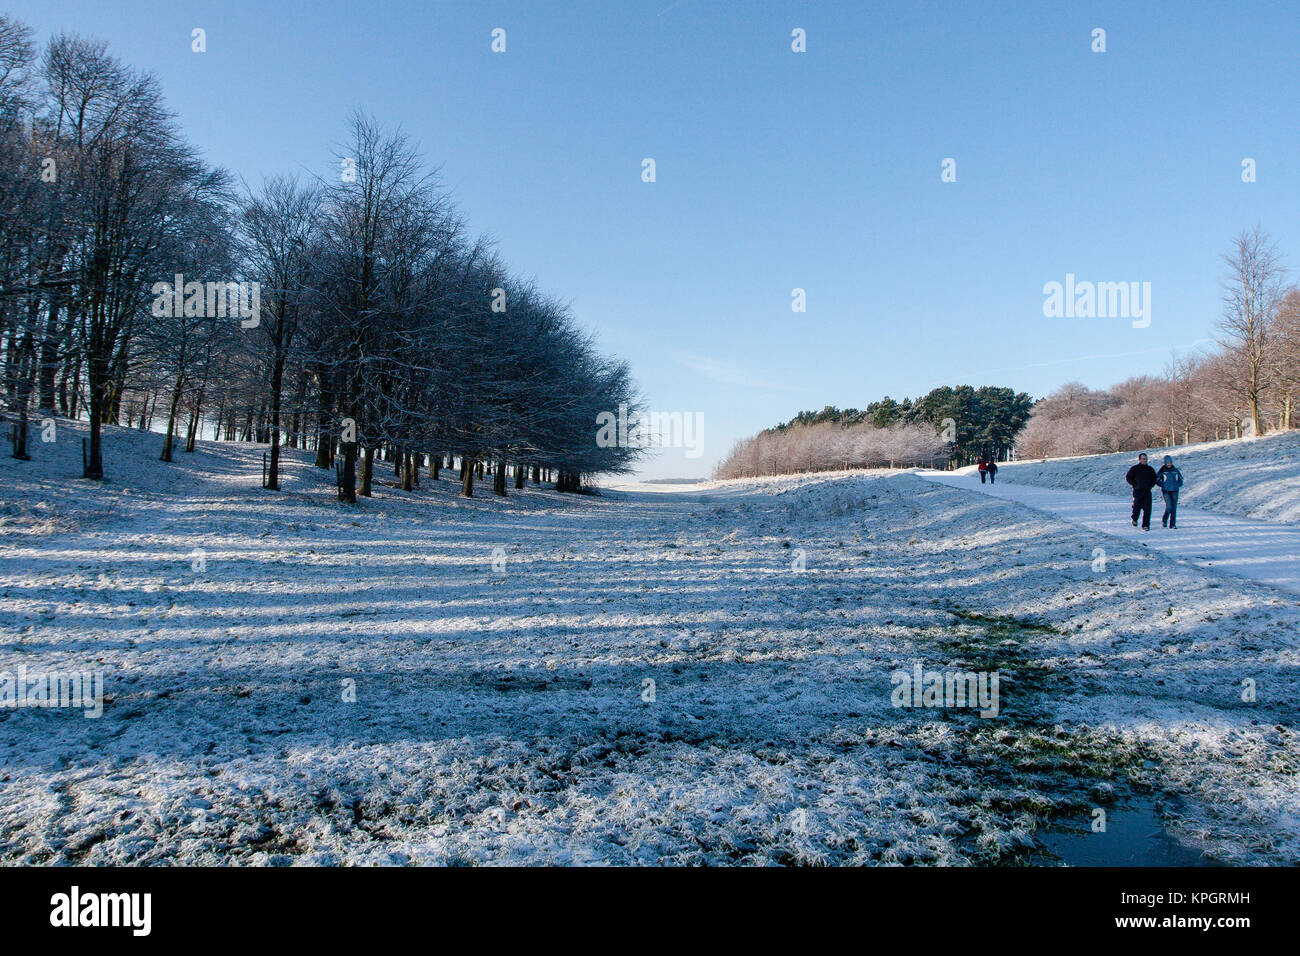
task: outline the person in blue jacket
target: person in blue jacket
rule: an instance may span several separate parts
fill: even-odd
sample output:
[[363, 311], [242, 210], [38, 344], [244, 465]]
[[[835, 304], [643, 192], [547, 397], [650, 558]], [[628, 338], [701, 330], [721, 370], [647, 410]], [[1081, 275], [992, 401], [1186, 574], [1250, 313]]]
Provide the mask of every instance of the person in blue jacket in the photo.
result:
[[1183, 477], [1178, 468], [1174, 466], [1172, 458], [1166, 454], [1161, 468], [1157, 473], [1157, 484], [1161, 489], [1165, 503], [1165, 509], [1162, 519], [1162, 526], [1172, 530], [1176, 528], [1176, 515], [1179, 492], [1183, 484]]

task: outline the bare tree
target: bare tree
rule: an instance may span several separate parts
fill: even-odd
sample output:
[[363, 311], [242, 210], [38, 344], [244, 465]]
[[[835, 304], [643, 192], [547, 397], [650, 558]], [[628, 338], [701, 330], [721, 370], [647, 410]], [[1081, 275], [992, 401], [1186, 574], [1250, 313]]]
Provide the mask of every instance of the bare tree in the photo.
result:
[[265, 341], [269, 369], [270, 445], [266, 488], [278, 490], [281, 443], [284, 372], [305, 312], [309, 307], [312, 256], [319, 251], [319, 192], [301, 187], [294, 178], [272, 177], [256, 195], [249, 194], [241, 207], [241, 229], [246, 269], [250, 277], [262, 284], [262, 309], [257, 333]]
[[1272, 328], [1283, 293], [1284, 270], [1271, 240], [1258, 226], [1241, 232], [1234, 243], [1233, 251], [1223, 257], [1229, 272], [1224, 284], [1224, 313], [1219, 325], [1224, 350], [1236, 358], [1238, 378], [1226, 384], [1239, 395], [1247, 409], [1254, 435], [1264, 435], [1265, 429], [1261, 406], [1274, 370]]
[[1279, 413], [1278, 428], [1286, 430], [1292, 428], [1295, 403], [1300, 394], [1300, 287], [1293, 287], [1287, 291], [1279, 305], [1274, 330], [1274, 347], [1272, 351], [1272, 379], [1278, 394]]

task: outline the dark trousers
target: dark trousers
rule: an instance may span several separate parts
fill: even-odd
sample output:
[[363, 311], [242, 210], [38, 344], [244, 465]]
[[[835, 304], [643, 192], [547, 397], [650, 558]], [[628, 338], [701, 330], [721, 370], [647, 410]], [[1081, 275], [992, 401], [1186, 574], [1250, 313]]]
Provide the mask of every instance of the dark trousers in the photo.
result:
[[1178, 497], [1178, 491], [1170, 492], [1165, 490], [1163, 494], [1165, 505], [1165, 509], [1161, 524], [1171, 528], [1176, 527], [1176, 517]]
[[1152, 509], [1152, 494], [1150, 489], [1144, 490], [1134, 490], [1133, 499], [1132, 520], [1136, 522], [1141, 514], [1143, 529], [1149, 529]]
[[996, 473], [991, 471], [988, 474], [990, 484], [995, 483]]
[[980, 471], [980, 476], [982, 484], [986, 483], [987, 472], [983, 471]]

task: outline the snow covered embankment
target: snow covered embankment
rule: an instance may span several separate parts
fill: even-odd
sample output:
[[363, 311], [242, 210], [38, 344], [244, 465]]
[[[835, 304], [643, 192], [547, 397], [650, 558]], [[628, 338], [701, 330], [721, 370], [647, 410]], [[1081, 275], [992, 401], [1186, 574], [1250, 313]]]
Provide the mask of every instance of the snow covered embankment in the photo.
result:
[[[1180, 504], [1217, 512], [1275, 522], [1300, 523], [1300, 431], [1250, 440], [1229, 441], [1148, 450], [1150, 463], [1158, 470], [1163, 455], [1170, 454], [1185, 477]], [[1137, 451], [1117, 454], [1010, 463], [1000, 466], [997, 482], [1018, 483], [1128, 497], [1129, 491], [1123, 476], [1137, 459]]]

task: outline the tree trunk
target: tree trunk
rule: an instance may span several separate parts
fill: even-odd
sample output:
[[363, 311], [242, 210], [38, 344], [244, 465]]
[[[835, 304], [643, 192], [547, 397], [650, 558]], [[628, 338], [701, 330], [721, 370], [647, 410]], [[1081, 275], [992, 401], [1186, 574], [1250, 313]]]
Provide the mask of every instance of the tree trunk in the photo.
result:
[[73, 369], [70, 392], [68, 400], [68, 410], [67, 417], [74, 420], [80, 415], [81, 395], [81, 382], [83, 362], [79, 360], [75, 364]]
[[59, 361], [58, 338], [58, 318], [61, 308], [52, 298], [48, 305], [48, 315], [40, 352], [38, 384], [38, 409], [53, 412], [55, 405], [55, 381]]
[[499, 496], [507, 496], [506, 486], [505, 461], [502, 457], [497, 459], [493, 479], [493, 493]]
[[31, 460], [27, 450], [27, 441], [28, 431], [26, 406], [19, 411], [19, 421], [14, 425], [13, 434], [13, 445], [12, 458], [20, 460]]
[[356, 471], [357, 449], [357, 442], [346, 442], [342, 444], [343, 460], [342, 477], [339, 490], [339, 500], [345, 503], [353, 504], [357, 503], [356, 483], [357, 475]]
[[373, 472], [374, 448], [367, 446], [364, 451], [362, 471], [361, 491], [361, 495], [367, 497], [372, 497]]
[[307, 381], [305, 368], [300, 368], [297, 386], [294, 399], [291, 430], [288, 443], [291, 448], [306, 448], [305, 436], [302, 432], [305, 416], [304, 408], [307, 388]]
[[[11, 379], [13, 406], [17, 408], [19, 416], [19, 422], [13, 436], [14, 440], [12, 457], [19, 460], [29, 460], [27, 449], [27, 433], [28, 409], [36, 368], [36, 352], [34, 336], [29, 329], [18, 349], [18, 355], [7, 355], [6, 368], [6, 377]], [[33, 305], [30, 320], [34, 326], [36, 319], [37, 305]]]
[[201, 407], [196, 399], [195, 405], [191, 412], [186, 433], [186, 442], [184, 450], [187, 453], [194, 453], [200, 417]]
[[201, 419], [201, 412], [206, 395], [206, 385], [208, 378], [208, 373], [205, 366], [204, 377], [195, 396], [190, 423], [187, 433], [185, 453], [194, 453]]
[[123, 335], [119, 347], [118, 352], [114, 359], [109, 396], [104, 408], [105, 424], [119, 424], [121, 404], [123, 397], [128, 366], [127, 348], [129, 344], [129, 336]]
[[472, 498], [473, 496], [473, 486], [475, 466], [473, 460], [463, 455], [461, 469], [462, 496]]
[[285, 361], [285, 357], [283, 353], [274, 356], [271, 379], [271, 415], [269, 467], [266, 488], [270, 490], [279, 490], [280, 486], [278, 474], [280, 457], [280, 440], [281, 394]]
[[89, 439], [85, 465], [83, 471], [83, 478], [94, 480], [102, 480], [104, 476], [102, 454], [102, 419], [104, 412], [105, 393], [108, 385], [103, 359], [92, 355], [88, 357], [88, 375]]
[[79, 320], [79, 311], [70, 303], [68, 307], [62, 339], [65, 344], [65, 353], [62, 357], [62, 367], [59, 375], [58, 398], [60, 412], [65, 417], [75, 417], [75, 408], [76, 396], [69, 394], [69, 379], [79, 373], [81, 358], [74, 345], [76, 324]]
[[317, 431], [317, 443], [315, 467], [326, 469], [333, 468], [333, 451], [334, 439], [327, 399], [322, 397], [318, 414]]
[[183, 392], [183, 377], [178, 375], [174, 385], [170, 403], [168, 421], [163, 448], [160, 460], [164, 462], [172, 462], [176, 415]]

